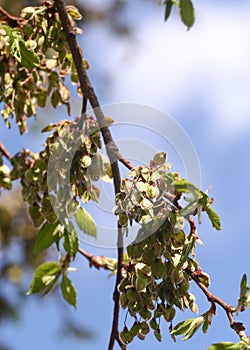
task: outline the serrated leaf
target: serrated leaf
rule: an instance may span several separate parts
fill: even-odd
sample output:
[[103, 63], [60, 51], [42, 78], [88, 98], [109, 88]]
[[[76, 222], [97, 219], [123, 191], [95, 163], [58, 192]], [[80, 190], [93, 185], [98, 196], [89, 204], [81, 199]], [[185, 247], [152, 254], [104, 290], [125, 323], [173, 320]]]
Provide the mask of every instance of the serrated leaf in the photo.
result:
[[92, 217], [84, 208], [79, 208], [75, 216], [78, 227], [85, 233], [91, 236], [96, 237], [97, 235], [97, 231], [94, 219]]
[[58, 231], [59, 222], [56, 222], [51, 224], [47, 222], [41, 227], [41, 228], [38, 233], [35, 243], [34, 250], [34, 254], [36, 255], [38, 254], [52, 245], [53, 243], [58, 242], [59, 238]]
[[45, 289], [49, 288], [49, 290], [50, 290], [57, 280], [62, 270], [62, 266], [56, 262], [52, 261], [53, 262], [46, 262], [36, 268], [33, 278], [31, 282], [29, 291], [25, 294], [29, 295], [31, 294], [40, 292]]
[[166, 22], [169, 17], [170, 16], [173, 4], [174, 3], [170, 0], [167, 0], [165, 10], [165, 14], [164, 18]]
[[61, 289], [64, 299], [75, 308], [76, 308], [77, 304], [77, 295], [76, 290], [70, 279], [65, 275], [63, 275], [61, 285]]
[[182, 22], [190, 29], [193, 25], [195, 20], [195, 14], [193, 5], [191, 1], [192, 0], [180, 0], [179, 6], [180, 8], [180, 13]]
[[205, 206], [205, 210], [211, 222], [213, 227], [214, 227], [218, 230], [221, 230], [221, 224], [219, 215], [218, 215], [210, 205], [206, 205], [208, 206]]
[[213, 344], [206, 350], [243, 350], [244, 348], [242, 342], [238, 343], [224, 342], [219, 342], [221, 343]]
[[71, 256], [75, 257], [76, 254], [78, 250], [79, 245], [78, 236], [73, 224], [72, 225], [71, 223], [70, 228], [68, 231], [65, 227], [64, 230], [64, 248]]

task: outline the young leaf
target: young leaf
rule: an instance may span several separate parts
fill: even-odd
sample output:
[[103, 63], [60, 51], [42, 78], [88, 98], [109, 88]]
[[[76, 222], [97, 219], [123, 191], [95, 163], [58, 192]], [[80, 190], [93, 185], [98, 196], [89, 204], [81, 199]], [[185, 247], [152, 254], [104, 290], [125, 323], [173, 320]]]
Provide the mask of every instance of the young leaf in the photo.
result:
[[91, 236], [96, 237], [97, 235], [97, 231], [94, 219], [92, 217], [85, 209], [81, 208], [79, 208], [75, 215], [78, 226], [83, 232]]
[[79, 11], [76, 7], [72, 5], [67, 5], [69, 6], [66, 6], [67, 11], [70, 16], [77, 20], [81, 20], [82, 18], [82, 16]]
[[183, 340], [187, 340], [191, 338], [201, 325], [203, 323], [204, 319], [204, 317], [202, 316], [198, 316], [200, 317], [188, 319], [177, 324], [171, 332], [171, 335], [183, 335], [185, 336], [181, 339]]
[[245, 348], [243, 343], [242, 342], [238, 343], [224, 342], [219, 342], [221, 343], [213, 344], [206, 350], [244, 350]]
[[77, 232], [76, 231], [73, 225], [73, 223], [70, 228], [70, 230], [66, 230], [68, 229], [64, 228], [64, 248], [71, 256], [75, 257], [76, 252], [77, 253], [79, 245]]
[[64, 299], [70, 304], [76, 308], [77, 300], [77, 295], [76, 290], [74, 286], [70, 280], [66, 275], [63, 275], [61, 285], [61, 289]]
[[201, 190], [200, 192], [199, 188], [192, 183], [188, 181], [185, 179], [180, 179], [182, 180], [177, 180], [172, 183], [171, 186], [173, 186], [175, 190], [181, 193], [191, 193], [198, 199], [202, 197]]
[[190, 29], [193, 25], [195, 20], [195, 14], [193, 5], [191, 1], [192, 0], [180, 0], [179, 6], [180, 8], [180, 13], [182, 22]]
[[206, 205], [208, 206], [205, 206], [205, 210], [211, 222], [213, 227], [214, 227], [218, 230], [221, 230], [221, 226], [220, 217], [218, 215], [210, 205]]
[[34, 249], [34, 254], [36, 255], [40, 253], [42, 251], [46, 249], [50, 246], [55, 242], [56, 242], [60, 239], [58, 229], [59, 224], [58, 221], [52, 224], [51, 224], [47, 222], [42, 226], [38, 233], [35, 244]]
[[238, 315], [245, 307], [249, 307], [250, 302], [250, 298], [249, 291], [250, 289], [247, 282], [247, 278], [246, 274], [244, 274], [241, 280], [240, 287], [240, 295], [238, 299], [238, 304], [236, 310], [236, 315]]
[[157, 166], [158, 165], [163, 165], [165, 163], [166, 159], [166, 154], [165, 152], [162, 152], [155, 154], [153, 159]]
[[56, 262], [52, 261], [53, 262], [46, 262], [36, 268], [33, 278], [31, 282], [29, 292], [28, 290], [27, 295], [34, 294], [32, 293], [37, 293], [43, 290], [48, 289], [50, 290], [53, 287], [61, 273], [62, 269], [61, 265]]

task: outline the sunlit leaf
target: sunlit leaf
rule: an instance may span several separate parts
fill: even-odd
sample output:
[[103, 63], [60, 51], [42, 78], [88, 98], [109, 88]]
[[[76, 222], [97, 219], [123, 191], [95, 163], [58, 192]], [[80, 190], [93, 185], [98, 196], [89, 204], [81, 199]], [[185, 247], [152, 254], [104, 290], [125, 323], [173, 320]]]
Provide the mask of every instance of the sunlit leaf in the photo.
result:
[[76, 221], [80, 229], [85, 233], [91, 236], [96, 237], [97, 235], [97, 231], [94, 219], [92, 217], [84, 208], [79, 208], [75, 215], [76, 219]]
[[34, 249], [34, 254], [36, 255], [38, 254], [45, 249], [46, 249], [52, 245], [53, 243], [58, 241], [59, 238], [58, 229], [59, 224], [61, 227], [60, 223], [56, 222], [51, 224], [51, 223], [46, 222], [41, 228], [38, 233], [35, 244]]
[[28, 290], [27, 295], [29, 295], [33, 293], [37, 293], [42, 291], [53, 286], [60, 275], [62, 269], [61, 265], [56, 262], [52, 261], [53, 262], [46, 262], [36, 268], [30, 287], [29, 292]]
[[221, 224], [219, 215], [218, 215], [210, 205], [206, 205], [208, 206], [205, 206], [205, 210], [208, 216], [211, 221], [213, 228], [214, 226], [217, 230], [221, 230]]
[[76, 252], [77, 253], [79, 245], [77, 232], [76, 231], [73, 225], [74, 224], [71, 224], [69, 229], [64, 228], [64, 248], [71, 256], [75, 257]]
[[75, 308], [76, 308], [77, 304], [77, 295], [76, 290], [70, 279], [64, 274], [62, 278], [61, 287], [61, 289], [64, 299]]
[[223, 342], [219, 342], [221, 343], [213, 344], [206, 350], [243, 350], [245, 349], [245, 345], [241, 342], [239, 343]]
[[183, 340], [187, 340], [191, 338], [199, 328], [204, 321], [204, 317], [202, 316], [198, 316], [200, 317], [188, 319], [177, 324], [171, 332], [172, 335], [183, 335], [185, 336], [181, 339]]

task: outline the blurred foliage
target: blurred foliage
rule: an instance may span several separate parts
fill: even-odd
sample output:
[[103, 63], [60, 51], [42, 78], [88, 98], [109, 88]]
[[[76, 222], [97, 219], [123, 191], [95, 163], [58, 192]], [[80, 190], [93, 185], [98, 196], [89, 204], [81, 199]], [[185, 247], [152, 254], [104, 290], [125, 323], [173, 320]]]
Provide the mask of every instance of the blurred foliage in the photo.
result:
[[[84, 20], [85, 25], [95, 21], [105, 21], [105, 25], [109, 24], [114, 32], [120, 35], [126, 35], [131, 32], [131, 28], [122, 18], [122, 14], [125, 9], [128, 5], [126, 1], [122, 0], [114, 0], [108, 2], [107, 6], [102, 6], [100, 7], [88, 4], [83, 1], [78, 0], [66, 0], [65, 3], [69, 5], [73, 5], [77, 7], [83, 16], [82, 23]], [[13, 15], [18, 16], [22, 8], [26, 6], [39, 6], [44, 1], [30, 0], [20, 0], [15, 2], [6, 0], [0, 0], [0, 5], [7, 11]]]
[[[35, 240], [37, 235], [38, 229], [33, 226], [29, 218], [27, 207], [22, 200], [20, 189], [16, 188], [10, 192], [2, 192], [0, 198], [0, 295], [0, 325], [7, 321], [17, 321], [21, 310], [29, 300], [26, 295], [27, 289], [27, 283], [30, 279], [30, 274], [36, 266], [42, 263], [52, 251], [44, 251], [37, 256], [34, 253]], [[59, 335], [76, 337], [80, 339], [89, 339], [93, 337], [92, 333], [78, 322], [76, 324], [67, 311], [67, 313], [61, 313], [62, 322], [59, 331]], [[57, 297], [58, 290], [56, 288], [51, 297], [55, 297], [55, 303], [61, 311], [62, 308], [61, 299]], [[0, 345], [0, 350], [11, 350], [2, 342]]]

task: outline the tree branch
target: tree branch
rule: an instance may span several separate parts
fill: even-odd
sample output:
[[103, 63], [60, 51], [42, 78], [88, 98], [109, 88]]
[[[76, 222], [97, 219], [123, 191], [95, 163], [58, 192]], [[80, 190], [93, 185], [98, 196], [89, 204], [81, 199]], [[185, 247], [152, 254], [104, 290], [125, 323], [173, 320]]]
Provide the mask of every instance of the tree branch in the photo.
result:
[[78, 252], [86, 258], [89, 262], [90, 267], [94, 266], [96, 269], [100, 269], [101, 268], [105, 270], [114, 271], [115, 269], [115, 259], [110, 258], [103, 256], [94, 256], [94, 255], [89, 253], [80, 247], [78, 248]]
[[3, 155], [4, 156], [9, 160], [12, 158], [11, 155], [2, 143], [0, 141], [0, 155]]
[[[66, 35], [66, 38], [69, 45], [79, 78], [81, 90], [85, 98], [89, 101], [91, 106], [93, 109], [101, 131], [111, 165], [114, 182], [115, 193], [120, 192], [120, 188], [121, 178], [117, 160], [119, 159], [119, 151], [113, 140], [112, 136], [105, 120], [104, 115], [99, 102], [92, 85], [89, 80], [87, 72], [83, 65], [82, 51], [77, 43], [75, 31], [68, 16], [64, 0], [54, 0], [55, 6], [59, 14], [63, 29]], [[122, 229], [118, 223], [118, 234], [117, 245], [118, 261], [116, 281], [113, 297], [114, 301], [114, 305], [113, 322], [108, 349], [113, 350], [115, 340], [117, 340], [121, 348], [121, 343], [119, 337], [119, 331], [118, 326], [120, 305], [119, 302], [119, 298], [120, 294], [117, 287], [122, 278], [121, 273], [123, 262], [123, 234]]]
[[203, 272], [202, 271], [198, 271], [192, 272], [188, 269], [184, 269], [192, 279], [198, 286], [203, 292], [207, 298], [208, 301], [213, 304], [217, 304], [221, 306], [224, 310], [225, 311], [230, 324], [230, 327], [238, 334], [241, 339], [249, 342], [250, 340], [246, 333], [244, 332], [245, 328], [241, 322], [236, 322], [232, 314], [236, 311], [235, 307], [232, 306], [226, 303], [221, 299], [209, 291], [207, 287], [200, 281], [199, 276], [201, 276]]
[[6, 20], [12, 27], [17, 26], [15, 25], [21, 26], [27, 22], [24, 18], [20, 17], [17, 17], [13, 16], [10, 14], [0, 6], [0, 13], [4, 16], [0, 19], [2, 20]]

